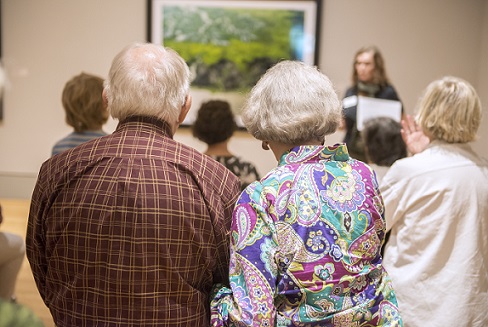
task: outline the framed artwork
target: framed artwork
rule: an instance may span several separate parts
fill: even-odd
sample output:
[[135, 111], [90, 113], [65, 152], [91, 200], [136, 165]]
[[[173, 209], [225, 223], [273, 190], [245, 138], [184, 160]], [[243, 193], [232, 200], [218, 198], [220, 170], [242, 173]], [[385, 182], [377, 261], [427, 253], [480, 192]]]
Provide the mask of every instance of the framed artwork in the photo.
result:
[[191, 92], [194, 104], [182, 125], [191, 125], [202, 102], [215, 99], [225, 100], [230, 103], [238, 124], [242, 128], [239, 113], [250, 90], [266, 70], [281, 60], [299, 60], [313, 65], [318, 63], [318, 43], [320, 27], [321, 0], [271, 1], [214, 0], [209, 1], [197, 0], [147, 0], [148, 24], [147, 29], [148, 41], [174, 49], [184, 58], [190, 68], [192, 75]]

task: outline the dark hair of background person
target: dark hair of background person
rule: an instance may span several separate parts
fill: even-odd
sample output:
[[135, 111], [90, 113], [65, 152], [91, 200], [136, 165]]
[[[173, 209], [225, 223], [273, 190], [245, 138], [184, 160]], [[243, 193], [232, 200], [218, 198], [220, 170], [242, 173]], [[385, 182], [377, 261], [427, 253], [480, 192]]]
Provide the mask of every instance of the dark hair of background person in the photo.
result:
[[407, 156], [407, 150], [406, 145], [401, 135], [401, 124], [393, 119], [388, 117], [376, 117], [366, 121], [362, 132], [365, 144], [365, 151], [367, 159], [372, 163], [382, 166], [390, 167], [396, 160], [403, 158]]
[[366, 46], [359, 49], [354, 56], [354, 59], [352, 67], [353, 74], [352, 77], [352, 84], [357, 85], [359, 81], [357, 72], [356, 67], [356, 61], [358, 56], [363, 53], [368, 52], [373, 52], [374, 63], [375, 65], [372, 82], [382, 87], [384, 87], [390, 84], [389, 79], [387, 76], [385, 66], [384, 60], [382, 54], [376, 46]]
[[88, 130], [98, 130], [108, 119], [108, 112], [103, 108], [102, 93], [104, 86], [104, 80], [100, 77], [85, 73], [81, 73], [71, 79], [66, 83], [62, 93], [62, 102], [66, 117], [66, 123], [74, 128], [76, 132], [82, 132]]
[[237, 125], [229, 103], [221, 100], [210, 100], [202, 104], [198, 112], [195, 122], [192, 127], [193, 136], [202, 141], [210, 145], [222, 142], [230, 138], [237, 129]]

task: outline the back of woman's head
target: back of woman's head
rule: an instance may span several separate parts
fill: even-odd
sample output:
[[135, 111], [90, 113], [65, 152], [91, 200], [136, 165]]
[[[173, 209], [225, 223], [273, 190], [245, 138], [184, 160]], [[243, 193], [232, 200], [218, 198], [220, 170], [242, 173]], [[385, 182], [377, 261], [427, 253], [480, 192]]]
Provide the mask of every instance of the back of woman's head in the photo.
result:
[[426, 134], [433, 139], [441, 140], [451, 143], [465, 143], [475, 140], [477, 132], [481, 122], [482, 110], [480, 100], [474, 88], [466, 81], [462, 79], [448, 76], [430, 83], [426, 89], [424, 95], [420, 101], [417, 117], [418, 123]]
[[174, 50], [153, 44], [142, 44], [136, 43], [125, 48], [114, 58], [106, 85], [106, 93], [109, 111], [113, 117], [122, 120], [130, 116], [140, 115], [154, 117], [173, 123], [177, 121], [182, 107], [188, 94], [190, 74], [189, 69], [185, 62]]
[[335, 132], [340, 122], [342, 115], [341, 104], [329, 78], [316, 68], [297, 61], [282, 61], [271, 68], [264, 74], [252, 90], [242, 113], [242, 121], [250, 133], [258, 140], [275, 141], [287, 144], [303, 144], [309, 141], [323, 141], [325, 136]]
[[65, 121], [78, 132], [89, 130], [97, 130], [101, 128], [104, 123], [108, 120], [108, 113], [103, 103], [102, 93], [104, 80], [102, 78], [90, 74], [82, 73], [70, 79], [65, 85], [62, 94], [62, 102], [65, 113]]
[[193, 134], [195, 137], [209, 145], [219, 143], [227, 140], [232, 136], [237, 127], [230, 105], [227, 101], [217, 100], [210, 100], [202, 104], [197, 114], [197, 117], [192, 127]]

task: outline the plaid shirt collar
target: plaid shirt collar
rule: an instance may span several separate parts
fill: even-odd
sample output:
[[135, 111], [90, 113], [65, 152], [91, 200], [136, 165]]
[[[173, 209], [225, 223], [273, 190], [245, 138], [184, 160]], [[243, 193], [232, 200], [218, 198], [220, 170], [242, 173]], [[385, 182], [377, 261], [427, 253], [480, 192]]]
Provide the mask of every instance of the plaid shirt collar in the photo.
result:
[[145, 116], [130, 116], [123, 120], [120, 121], [116, 129], [117, 130], [129, 128], [129, 126], [138, 126], [142, 127], [145, 126], [151, 129], [155, 128], [159, 131], [161, 131], [166, 137], [173, 138], [172, 130], [169, 124], [165, 121], [155, 117]]

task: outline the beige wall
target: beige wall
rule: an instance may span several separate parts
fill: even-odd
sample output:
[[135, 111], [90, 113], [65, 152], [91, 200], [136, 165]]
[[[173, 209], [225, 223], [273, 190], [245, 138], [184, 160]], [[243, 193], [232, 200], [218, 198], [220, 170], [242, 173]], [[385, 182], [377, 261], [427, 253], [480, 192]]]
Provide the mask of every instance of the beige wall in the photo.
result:
[[[127, 43], [146, 40], [146, 0], [2, 0], [3, 60], [10, 82], [4, 101], [4, 121], [0, 123], [0, 197], [29, 197], [40, 165], [49, 155], [54, 142], [71, 130], [65, 125], [60, 96], [64, 84], [70, 77], [83, 71], [106, 77], [112, 57]], [[335, 83], [338, 93], [342, 95], [350, 80], [352, 57], [357, 48], [371, 43], [380, 47], [386, 59], [387, 70], [409, 113], [413, 113], [416, 102], [423, 88], [432, 80], [445, 75], [454, 75], [467, 79], [476, 87], [483, 101], [485, 118], [478, 142], [474, 145], [487, 158], [488, 73], [488, 2], [484, 0], [418, 0], [402, 1], [380, 0], [359, 1], [353, 0], [325, 0], [323, 8], [319, 66]], [[239, 155], [254, 161], [263, 174], [274, 166], [276, 161], [270, 152], [262, 152], [259, 142], [240, 132], [231, 144], [231, 149]], [[203, 151], [203, 145], [192, 138], [187, 129], [180, 129], [175, 138]], [[341, 140], [341, 134], [329, 137], [329, 144]], [[109, 133], [114, 129], [116, 122], [110, 121], [105, 128]]]
[[481, 99], [484, 110], [484, 114], [482, 124], [479, 130], [479, 141], [474, 144], [475, 149], [484, 155], [485, 158], [488, 158], [488, 1], [485, 0], [483, 14], [484, 12], [483, 26], [483, 30], [481, 38], [481, 48], [478, 69], [478, 80], [477, 89]]

